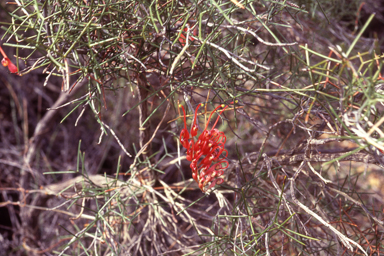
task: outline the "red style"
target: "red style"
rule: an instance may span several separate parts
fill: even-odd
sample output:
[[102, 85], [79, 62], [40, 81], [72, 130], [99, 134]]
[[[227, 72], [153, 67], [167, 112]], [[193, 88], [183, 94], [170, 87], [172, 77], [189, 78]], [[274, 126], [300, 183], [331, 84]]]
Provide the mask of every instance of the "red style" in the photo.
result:
[[14, 73], [18, 74], [18, 70], [16, 66], [16, 65], [13, 64], [7, 56], [1, 47], [0, 45], [0, 53], [2, 54], [3, 58], [1, 62], [4, 67], [8, 67], [8, 68], [11, 73]]

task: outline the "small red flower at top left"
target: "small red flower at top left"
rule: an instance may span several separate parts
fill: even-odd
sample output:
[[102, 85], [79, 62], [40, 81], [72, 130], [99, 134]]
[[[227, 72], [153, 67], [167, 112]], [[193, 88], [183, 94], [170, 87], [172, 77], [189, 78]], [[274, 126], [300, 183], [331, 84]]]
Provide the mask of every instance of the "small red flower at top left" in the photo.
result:
[[18, 75], [18, 70], [17, 66], [12, 63], [5, 53], [1, 47], [0, 45], [0, 53], [2, 54], [3, 58], [1, 62], [4, 67], [8, 67], [8, 68], [10, 72], [10, 73], [14, 73]]

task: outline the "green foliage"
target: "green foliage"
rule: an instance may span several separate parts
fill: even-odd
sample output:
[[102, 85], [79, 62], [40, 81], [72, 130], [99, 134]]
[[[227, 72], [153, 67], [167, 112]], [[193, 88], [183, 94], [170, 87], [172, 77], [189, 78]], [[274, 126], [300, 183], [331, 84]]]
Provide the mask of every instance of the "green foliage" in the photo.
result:
[[[46, 185], [44, 192], [50, 195], [65, 195], [48, 209], [61, 213], [57, 208], [67, 204], [66, 214], [75, 219], [71, 221], [60, 215], [64, 227], [55, 238], [66, 240], [52, 252], [62, 255], [68, 254], [159, 255], [169, 253], [177, 255], [258, 255], [283, 254], [338, 255], [343, 251], [378, 252], [383, 229], [383, 210], [374, 204], [383, 202], [359, 191], [367, 190], [369, 185], [357, 181], [362, 176], [356, 163], [384, 165], [383, 152], [384, 91], [381, 73], [384, 55], [379, 51], [378, 40], [363, 37], [374, 15], [354, 31], [347, 28], [351, 24], [339, 25], [344, 16], [355, 17], [360, 7], [360, 1], [300, 1], [296, 4], [288, 1], [177, 1], [129, 1], [19, 0], [12, 14], [12, 24], [6, 28], [4, 45], [30, 52], [17, 58], [25, 62], [25, 68], [19, 72], [26, 77], [39, 70], [46, 74], [47, 81], [54, 76], [63, 78], [63, 91], [70, 92], [88, 83], [84, 96], [72, 101], [77, 104], [66, 117], [74, 115], [77, 107], [90, 107], [104, 134], [112, 134], [116, 141], [111, 145], [121, 148], [127, 156], [133, 156], [128, 165], [122, 168], [121, 157], [116, 158], [117, 170], [111, 175], [89, 174], [87, 168], [87, 157], [78, 145], [76, 170], [70, 180]], [[184, 101], [189, 117], [193, 117], [197, 104], [206, 103], [197, 118], [201, 130], [211, 112], [218, 104], [236, 103], [220, 114], [222, 122], [216, 127], [226, 134], [229, 166], [224, 176], [225, 183], [206, 194], [202, 194], [193, 180], [178, 139], [183, 124], [177, 112], [180, 101]], [[123, 113], [136, 128], [125, 133], [113, 122]], [[130, 105], [125, 109], [113, 99], [127, 88], [131, 88]], [[57, 169], [44, 173], [58, 178], [69, 171]], [[373, 167], [368, 170], [368, 175], [378, 170]], [[127, 151], [126, 144], [135, 145]]]

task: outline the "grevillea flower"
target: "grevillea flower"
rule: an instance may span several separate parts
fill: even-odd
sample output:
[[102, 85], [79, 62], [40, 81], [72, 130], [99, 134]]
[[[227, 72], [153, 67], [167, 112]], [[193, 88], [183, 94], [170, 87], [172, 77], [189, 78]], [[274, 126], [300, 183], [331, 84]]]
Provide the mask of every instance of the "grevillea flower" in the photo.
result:
[[[186, 27], [182, 30], [184, 31], [180, 34], [179, 41], [184, 48], [186, 41], [186, 37], [183, 33], [188, 31], [188, 28]], [[197, 36], [198, 32], [197, 27], [195, 27], [192, 32], [192, 35]], [[189, 38], [190, 41], [194, 41], [194, 38], [190, 37]]]
[[18, 70], [17, 66], [12, 63], [5, 53], [1, 47], [0, 45], [0, 53], [2, 54], [3, 58], [1, 62], [4, 67], [8, 67], [8, 68], [11, 73], [15, 73], [18, 74]]
[[186, 159], [191, 162], [190, 167], [192, 171], [192, 176], [194, 180], [198, 182], [200, 189], [205, 192], [208, 184], [209, 188], [213, 187], [217, 184], [221, 184], [224, 180], [219, 176], [223, 175], [224, 171], [228, 166], [228, 161], [224, 159], [228, 156], [228, 151], [223, 147], [226, 141], [226, 137], [224, 133], [215, 128], [215, 127], [220, 117], [217, 117], [216, 121], [210, 130], [208, 128], [209, 122], [213, 114], [221, 108], [220, 115], [228, 106], [221, 105], [215, 108], [210, 115], [203, 131], [196, 139], [199, 128], [196, 122], [197, 115], [199, 107], [204, 105], [200, 103], [196, 108], [194, 118], [190, 132], [188, 132], [186, 121], [186, 115], [184, 107], [180, 105], [182, 109], [184, 117], [184, 127], [181, 131], [180, 136], [180, 141], [182, 146], [187, 149], [186, 155], [187, 153]]

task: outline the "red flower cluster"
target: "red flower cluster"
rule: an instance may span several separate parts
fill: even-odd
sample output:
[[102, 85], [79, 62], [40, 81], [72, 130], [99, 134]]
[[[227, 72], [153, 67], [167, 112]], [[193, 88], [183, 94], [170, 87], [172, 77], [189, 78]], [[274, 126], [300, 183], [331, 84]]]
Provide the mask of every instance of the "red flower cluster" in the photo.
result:
[[[179, 41], [184, 48], [186, 41], [186, 36], [182, 33], [181, 32], [179, 39]], [[197, 28], [195, 28], [192, 33], [195, 36], [197, 36]], [[186, 32], [188, 31], [188, 29], [186, 26], [183, 31]], [[190, 37], [189, 38], [190, 41], [194, 41], [194, 38]]]
[[[204, 130], [197, 139], [195, 142], [195, 138], [199, 129], [196, 123], [196, 120], [199, 107], [204, 105], [203, 104], [199, 104], [196, 109], [192, 126], [190, 133], [187, 129], [185, 109], [182, 105], [180, 105], [183, 111], [184, 117], [184, 127], [180, 134], [180, 141], [183, 147], [187, 149], [187, 154], [186, 159], [191, 162], [190, 166], [192, 170], [192, 177], [199, 184], [199, 188], [203, 191], [205, 191], [205, 187], [210, 183], [209, 189], [217, 184], [221, 184], [224, 180], [218, 176], [223, 175], [224, 171], [228, 166], [228, 161], [224, 159], [228, 156], [228, 151], [224, 147], [226, 140], [225, 134], [217, 129], [215, 127], [219, 119], [219, 116], [211, 129], [207, 129], [210, 120], [214, 112], [216, 112], [219, 108], [223, 108], [219, 114], [220, 114], [229, 106], [220, 105], [211, 113], [207, 122]], [[225, 156], [222, 156], [223, 152]]]

